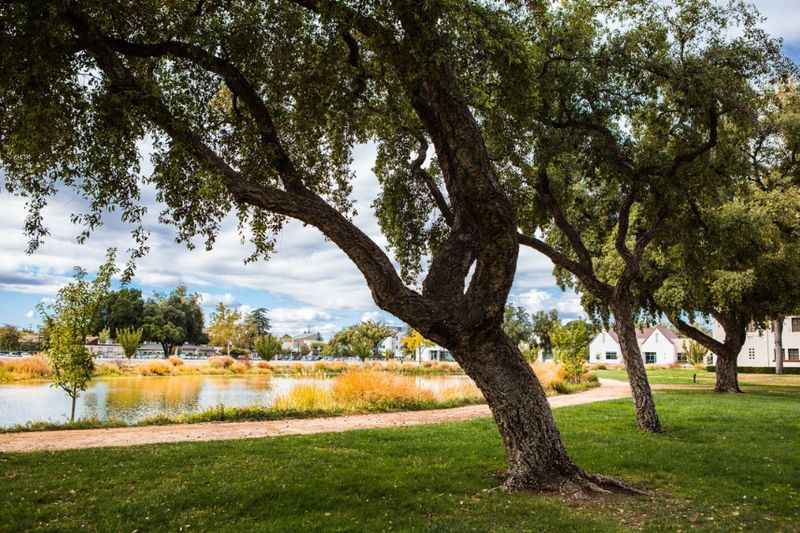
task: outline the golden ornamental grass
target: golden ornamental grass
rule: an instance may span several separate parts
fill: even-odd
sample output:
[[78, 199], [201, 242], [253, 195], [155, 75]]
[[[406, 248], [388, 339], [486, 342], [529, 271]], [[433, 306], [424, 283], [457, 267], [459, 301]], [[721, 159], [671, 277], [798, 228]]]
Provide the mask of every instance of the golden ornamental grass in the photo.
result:
[[278, 410], [308, 411], [329, 410], [333, 410], [336, 406], [331, 391], [319, 386], [311, 384], [302, 384], [294, 387], [285, 395], [278, 397], [274, 403], [274, 408]]
[[48, 362], [43, 356], [38, 356], [25, 357], [18, 359], [0, 361], [0, 369], [13, 380], [39, 379], [51, 377], [52, 371]]
[[416, 384], [415, 379], [372, 370], [351, 370], [335, 378], [332, 390], [335, 399], [347, 405], [357, 406], [378, 403], [434, 402], [435, 398], [431, 391], [421, 388]]
[[551, 361], [545, 362], [535, 361], [532, 365], [533, 370], [544, 389], [549, 390], [553, 390], [565, 381], [566, 377], [565, 371], [562, 365], [556, 363]]
[[138, 373], [143, 376], [163, 376], [172, 375], [173, 371], [173, 365], [164, 360], [151, 360], [137, 366]]

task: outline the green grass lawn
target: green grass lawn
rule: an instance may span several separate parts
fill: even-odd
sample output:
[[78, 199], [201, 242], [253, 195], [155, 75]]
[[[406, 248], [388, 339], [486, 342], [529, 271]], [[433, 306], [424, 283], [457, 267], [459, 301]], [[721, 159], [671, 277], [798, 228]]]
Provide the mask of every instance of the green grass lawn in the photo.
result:
[[[648, 378], [651, 384], [669, 384], [688, 385], [694, 383], [693, 379], [696, 375], [696, 383], [703, 385], [715, 385], [715, 374], [704, 369], [680, 368], [651, 368], [647, 369]], [[773, 374], [757, 374], [739, 373], [739, 385], [791, 387], [800, 387], [800, 375], [794, 374], [777, 375]], [[601, 370], [592, 370], [600, 378], [623, 380], [627, 381], [627, 373], [623, 366]]]
[[556, 415], [571, 454], [587, 470], [613, 475], [655, 492], [652, 499], [615, 497], [589, 503], [566, 503], [557, 497], [507, 493], [493, 489], [498, 483], [495, 474], [504, 464], [497, 430], [489, 419], [433, 426], [227, 442], [177, 444], [64, 452], [0, 455], [0, 531], [25, 530], [182, 531], [616, 531], [639, 526], [647, 530], [800, 531], [800, 393], [773, 393], [761, 390], [750, 394], [721, 396], [701, 391], [671, 391], [656, 394], [666, 434], [648, 435], [636, 432], [629, 399], [556, 410]]

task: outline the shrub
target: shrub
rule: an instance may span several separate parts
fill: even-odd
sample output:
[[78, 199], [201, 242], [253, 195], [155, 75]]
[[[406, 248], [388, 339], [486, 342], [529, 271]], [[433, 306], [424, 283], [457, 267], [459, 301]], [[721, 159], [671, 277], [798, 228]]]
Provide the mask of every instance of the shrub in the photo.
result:
[[234, 373], [238, 374], [242, 374], [246, 373], [249, 369], [250, 365], [240, 361], [235, 361], [228, 369]]
[[266, 369], [271, 370], [271, 366], [268, 362], [264, 361], [257, 363], [257, 367], [261, 369]]
[[169, 363], [173, 365], [172, 366], [176, 367], [184, 365], [184, 361], [179, 357], [174, 355], [168, 358]]
[[124, 372], [120, 365], [114, 362], [104, 362], [96, 365], [95, 364], [94, 373], [95, 376], [119, 376], [124, 374]]
[[211, 368], [226, 369], [230, 367], [235, 363], [235, 359], [229, 356], [213, 356], [208, 359], [208, 363]]
[[151, 360], [153, 361], [148, 361], [138, 366], [137, 369], [140, 375], [145, 376], [161, 376], [172, 375], [174, 367], [168, 362], [163, 360]]
[[593, 367], [597, 370], [606, 370], [607, 368], [608, 367], [604, 364], [598, 364]]

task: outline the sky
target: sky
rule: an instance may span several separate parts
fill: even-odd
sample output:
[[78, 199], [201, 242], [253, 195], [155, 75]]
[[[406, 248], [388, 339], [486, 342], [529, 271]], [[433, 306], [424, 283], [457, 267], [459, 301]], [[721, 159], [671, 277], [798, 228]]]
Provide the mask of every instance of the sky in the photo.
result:
[[[138, 261], [133, 285], [141, 289], [146, 297], [157, 292], [165, 293], [180, 283], [201, 294], [207, 321], [214, 306], [221, 302], [245, 312], [260, 307], [269, 308], [274, 333], [298, 334], [308, 330], [319, 331], [327, 338], [342, 327], [368, 319], [400, 325], [400, 320], [376, 308], [361, 274], [346, 256], [315, 229], [296, 222], [289, 223], [278, 236], [276, 251], [268, 261], [244, 264], [249, 248], [241, 242], [233, 220], [226, 221], [212, 251], [205, 251], [202, 246], [190, 251], [175, 242], [175, 229], [158, 224], [159, 207], [154, 190], [145, 188], [142, 195], [147, 206], [146, 227], [150, 233], [150, 254]], [[3, 191], [0, 196], [0, 324], [8, 323], [23, 327], [36, 327], [40, 321], [34, 307], [39, 303], [49, 301], [70, 277], [74, 267], [79, 265], [92, 273], [103, 261], [108, 247], [119, 248], [122, 258], [132, 243], [128, 228], [112, 215], [106, 217], [104, 226], [82, 245], [74, 240], [81, 228], [70, 224], [70, 215], [83, 207], [83, 200], [68, 192], [59, 193], [45, 210], [45, 219], [51, 234], [40, 249], [32, 255], [26, 254], [27, 241], [23, 233], [26, 202]], [[550, 260], [532, 250], [522, 248], [510, 301], [531, 311], [557, 309], [563, 318], [574, 318], [582, 314], [579, 297], [571, 292], [563, 292], [555, 285]], [[353, 196], [358, 213], [354, 221], [381, 246], [387, 246], [370, 206], [379, 189], [373, 171], [376, 150], [370, 144], [356, 148], [353, 164], [354, 173]], [[767, 18], [766, 27], [771, 33], [783, 37], [787, 54], [800, 63], [800, 0], [755, 0], [755, 4]], [[143, 172], [149, 168], [145, 162]]]

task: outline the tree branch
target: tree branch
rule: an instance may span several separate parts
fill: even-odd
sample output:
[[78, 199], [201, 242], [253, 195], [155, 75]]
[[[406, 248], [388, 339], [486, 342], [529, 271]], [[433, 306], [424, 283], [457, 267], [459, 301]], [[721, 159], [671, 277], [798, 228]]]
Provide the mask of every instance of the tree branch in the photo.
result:
[[350, 221], [316, 194], [306, 189], [301, 193], [286, 191], [249, 180], [231, 167], [182, 121], [174, 116], [152, 87], [140, 81], [116, 56], [116, 52], [81, 12], [69, 11], [66, 18], [76, 31], [85, 50], [91, 54], [116, 90], [124, 95], [175, 142], [187, 148], [202, 164], [221, 177], [228, 191], [238, 203], [248, 205], [293, 218], [316, 227], [343, 250], [363, 274], [371, 290], [376, 304], [399, 317], [415, 313], [429, 317], [438, 315], [438, 311], [417, 293], [405, 287], [388, 257], [375, 243]]
[[545, 255], [555, 264], [573, 273], [584, 285], [601, 294], [611, 294], [612, 287], [602, 282], [597, 278], [592, 270], [585, 269], [583, 265], [573, 260], [542, 240], [535, 237], [520, 233], [518, 236], [519, 243], [529, 247]]
[[427, 157], [428, 145], [427, 141], [424, 136], [418, 134], [417, 139], [420, 145], [417, 156], [412, 163], [412, 174], [422, 180], [426, 185], [434, 201], [447, 223], [452, 227], [455, 221], [453, 213], [447, 201], [435, 181], [432, 175], [422, 167]]

